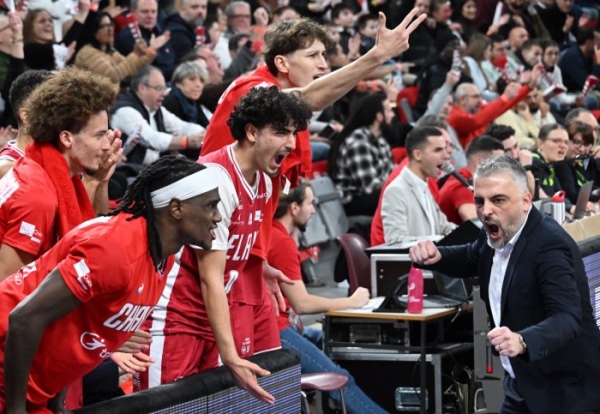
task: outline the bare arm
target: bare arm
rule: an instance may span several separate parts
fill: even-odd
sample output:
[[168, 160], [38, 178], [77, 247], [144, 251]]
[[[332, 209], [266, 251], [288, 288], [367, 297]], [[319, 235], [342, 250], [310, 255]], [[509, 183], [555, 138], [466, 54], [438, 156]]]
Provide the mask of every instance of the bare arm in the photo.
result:
[[65, 284], [58, 270], [54, 269], [30, 296], [26, 298], [10, 313], [4, 361], [6, 408], [8, 413], [25, 412], [26, 397], [29, 372], [46, 326], [59, 319], [80, 305], [81, 303], [73, 294]]
[[270, 404], [274, 403], [274, 398], [257, 384], [256, 374], [264, 376], [269, 375], [269, 372], [250, 362], [242, 359], [238, 356], [233, 337], [230, 320], [230, 313], [224, 285], [224, 275], [226, 259], [226, 250], [203, 251], [196, 250], [197, 259], [203, 298], [208, 316], [222, 361], [230, 370], [238, 386], [249, 392], [258, 399]]
[[369, 301], [369, 293], [367, 289], [362, 288], [358, 288], [351, 297], [331, 299], [309, 294], [303, 282], [301, 281], [296, 281], [293, 285], [281, 283], [280, 287], [296, 313], [301, 315], [342, 309], [357, 308], [364, 306]]
[[6, 244], [2, 244], [0, 247], [0, 281], [17, 272], [22, 267], [32, 262], [36, 257], [32, 254], [12, 247]]
[[401, 54], [409, 48], [409, 36], [427, 16], [423, 14], [410, 23], [418, 13], [418, 9], [413, 9], [395, 29], [391, 30], [386, 28], [386, 18], [383, 13], [379, 12], [379, 28], [375, 46], [359, 59], [328, 75], [314, 81], [300, 90], [301, 95], [313, 110], [323, 110], [351, 90], [359, 81], [368, 76], [388, 60]]

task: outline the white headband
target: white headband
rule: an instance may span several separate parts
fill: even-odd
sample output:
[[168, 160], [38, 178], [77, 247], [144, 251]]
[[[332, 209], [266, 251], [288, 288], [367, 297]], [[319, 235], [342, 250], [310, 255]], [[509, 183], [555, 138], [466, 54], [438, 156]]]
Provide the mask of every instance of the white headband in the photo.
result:
[[214, 189], [218, 188], [218, 178], [215, 172], [216, 167], [207, 167], [181, 179], [164, 187], [151, 192], [152, 203], [154, 208], [159, 208], [166, 207], [173, 198], [184, 200], [200, 195]]

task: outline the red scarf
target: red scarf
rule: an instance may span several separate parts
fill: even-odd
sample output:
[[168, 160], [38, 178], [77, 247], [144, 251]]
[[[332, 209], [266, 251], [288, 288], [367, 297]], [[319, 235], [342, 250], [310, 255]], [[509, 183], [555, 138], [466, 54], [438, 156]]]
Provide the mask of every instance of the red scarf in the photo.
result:
[[[59, 239], [65, 236], [68, 231], [87, 220], [95, 217], [96, 215], [88, 195], [79, 175], [77, 174], [72, 177], [67, 163], [63, 155], [52, 144], [46, 144], [34, 143], [27, 146], [25, 151], [27, 156], [42, 166], [55, 186], [58, 203], [58, 212], [57, 235]], [[65, 185], [68, 181], [72, 181], [72, 185]]]

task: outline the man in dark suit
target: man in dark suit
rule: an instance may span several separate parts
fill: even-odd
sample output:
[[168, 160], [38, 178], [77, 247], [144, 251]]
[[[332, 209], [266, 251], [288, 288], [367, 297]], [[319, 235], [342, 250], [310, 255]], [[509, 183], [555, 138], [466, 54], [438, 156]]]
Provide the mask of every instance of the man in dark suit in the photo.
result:
[[477, 214], [484, 226], [479, 239], [467, 245], [437, 248], [431, 241], [421, 241], [410, 250], [410, 257], [417, 265], [440, 270], [447, 274], [459, 277], [480, 276], [481, 298], [485, 302], [492, 328], [487, 336], [499, 354], [506, 372], [504, 383], [505, 397], [501, 414], [526, 413], [540, 414], [555, 413], [600, 413], [600, 332], [594, 320], [590, 300], [590, 293], [581, 256], [575, 243], [555, 221], [532, 208], [531, 195], [528, 190], [526, 173], [519, 163], [506, 155], [485, 160], [476, 170], [474, 184], [474, 198]]

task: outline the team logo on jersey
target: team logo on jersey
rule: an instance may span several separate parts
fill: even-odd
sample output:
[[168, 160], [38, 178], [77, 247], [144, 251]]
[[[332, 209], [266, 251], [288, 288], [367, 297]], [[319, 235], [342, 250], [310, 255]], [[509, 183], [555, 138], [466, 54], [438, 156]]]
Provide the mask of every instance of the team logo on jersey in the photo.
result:
[[249, 337], [246, 337], [242, 343], [242, 344], [240, 348], [240, 355], [243, 359], [245, 356], [245, 355], [249, 354], [251, 350], [251, 342]]
[[20, 226], [19, 233], [26, 236], [30, 238], [30, 240], [36, 243], [41, 243], [42, 233], [37, 230], [35, 225], [27, 222], [26, 221], [22, 221]]
[[106, 350], [105, 340], [101, 336], [96, 333], [85, 331], [80, 337], [80, 343], [85, 350], [91, 351], [95, 351], [100, 349], [99, 357], [104, 359], [110, 356], [112, 354]]
[[85, 291], [92, 287], [92, 283], [89, 277], [90, 270], [86, 263], [84, 259], [81, 260], [73, 265], [74, 269], [78, 276], [77, 281], [80, 285]]
[[37, 270], [35, 263], [36, 262], [33, 262], [28, 265], [25, 266], [18, 271], [14, 276], [14, 283], [17, 285], [22, 285], [24, 279], [32, 272]]
[[144, 288], [144, 284], [142, 282], [142, 284], [137, 290], [135, 294], [138, 295], [140, 295], [142, 292]]

